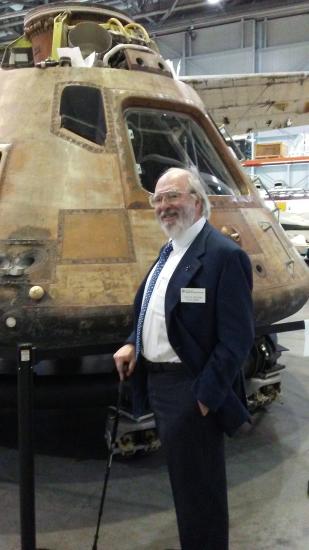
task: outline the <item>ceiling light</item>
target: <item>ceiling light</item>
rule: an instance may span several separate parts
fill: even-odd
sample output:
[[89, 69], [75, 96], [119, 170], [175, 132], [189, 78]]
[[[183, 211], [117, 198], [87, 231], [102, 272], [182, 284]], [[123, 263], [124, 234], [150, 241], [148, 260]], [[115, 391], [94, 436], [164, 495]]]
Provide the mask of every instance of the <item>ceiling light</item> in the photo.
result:
[[221, 2], [221, 0], [207, 0], [207, 3], [211, 5], [213, 5], [217, 4]]

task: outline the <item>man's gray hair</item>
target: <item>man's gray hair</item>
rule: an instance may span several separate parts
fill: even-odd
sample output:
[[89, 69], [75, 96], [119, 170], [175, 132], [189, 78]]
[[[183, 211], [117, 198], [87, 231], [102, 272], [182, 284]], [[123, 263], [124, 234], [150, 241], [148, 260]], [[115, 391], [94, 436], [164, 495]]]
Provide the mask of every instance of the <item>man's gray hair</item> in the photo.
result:
[[183, 174], [187, 176], [188, 185], [191, 190], [195, 192], [197, 196], [201, 199], [203, 206], [202, 214], [208, 219], [210, 218], [211, 205], [206, 192], [204, 183], [197, 169], [194, 167], [188, 168], [190, 169], [184, 168], [172, 167], [164, 172], [163, 177], [170, 173], [173, 173], [181, 175]]

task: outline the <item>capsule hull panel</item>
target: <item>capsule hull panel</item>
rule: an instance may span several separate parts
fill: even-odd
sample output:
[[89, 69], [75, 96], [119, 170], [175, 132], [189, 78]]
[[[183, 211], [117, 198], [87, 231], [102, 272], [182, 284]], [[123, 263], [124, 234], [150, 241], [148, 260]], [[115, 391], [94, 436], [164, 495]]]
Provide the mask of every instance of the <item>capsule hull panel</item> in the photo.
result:
[[[241, 191], [235, 196], [211, 196], [212, 209], [211, 222], [220, 230], [231, 236], [238, 235], [239, 243], [248, 253], [252, 261], [254, 276], [254, 296], [257, 324], [272, 323], [297, 311], [307, 300], [309, 292], [308, 270], [288, 240], [274, 217], [264, 205], [203, 110], [201, 103], [192, 88], [164, 76], [116, 69], [55, 67], [44, 70], [32, 69], [0, 71], [0, 124], [1, 128], [0, 195], [0, 345], [13, 347], [20, 341], [29, 340], [36, 345], [62, 347], [97, 344], [109, 346], [126, 338], [132, 323], [132, 304], [137, 287], [152, 263], [165, 239], [149, 207], [147, 193], [141, 185], [129, 130], [125, 121], [126, 110], [134, 107], [180, 113], [192, 118], [207, 134]], [[84, 136], [88, 129], [64, 120], [70, 115], [64, 93], [74, 97], [77, 88], [97, 91], [93, 97], [99, 97], [103, 104], [101, 133], [99, 137], [89, 130], [92, 140]], [[41, 299], [33, 298], [35, 285], [44, 290]]]

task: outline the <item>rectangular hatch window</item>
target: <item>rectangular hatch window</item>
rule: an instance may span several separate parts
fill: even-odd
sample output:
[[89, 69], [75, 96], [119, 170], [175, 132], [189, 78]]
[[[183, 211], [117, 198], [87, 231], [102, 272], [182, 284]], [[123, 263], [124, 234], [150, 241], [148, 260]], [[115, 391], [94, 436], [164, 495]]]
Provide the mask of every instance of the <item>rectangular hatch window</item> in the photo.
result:
[[106, 123], [104, 114], [102, 96], [100, 90], [91, 86], [75, 85], [70, 85], [65, 87], [62, 93], [60, 105], [61, 127], [90, 141], [99, 145], [104, 145], [106, 137]]
[[240, 190], [225, 166], [224, 162], [214, 148], [204, 129], [200, 126], [189, 116], [185, 114], [160, 110], [140, 108], [134, 109], [127, 109], [125, 114], [129, 138], [131, 142], [136, 162], [137, 170], [142, 185], [148, 192], [153, 192], [155, 184], [160, 175], [170, 167], [191, 168], [196, 167], [205, 185], [206, 192], [210, 195], [241, 195]]

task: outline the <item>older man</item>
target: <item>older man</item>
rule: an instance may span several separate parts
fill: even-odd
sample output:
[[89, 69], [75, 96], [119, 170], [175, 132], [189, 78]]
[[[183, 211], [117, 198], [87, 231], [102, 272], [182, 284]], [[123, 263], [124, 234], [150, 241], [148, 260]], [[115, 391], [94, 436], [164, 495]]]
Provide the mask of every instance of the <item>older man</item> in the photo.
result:
[[114, 358], [120, 377], [131, 376], [135, 393], [135, 406], [141, 411], [146, 395], [155, 414], [160, 437], [166, 452], [182, 550], [226, 550], [228, 546], [228, 514], [223, 433], [231, 434], [248, 419], [241, 367], [252, 346], [254, 333], [251, 292], [252, 286], [252, 273], [249, 258], [239, 246], [222, 235], [208, 223], [209, 202], [198, 176], [184, 169], [171, 168], [160, 177], [150, 201], [154, 208], [157, 219], [170, 240], [162, 249], [158, 259], [138, 290], [135, 301], [135, 329], [127, 343], [115, 353]]

